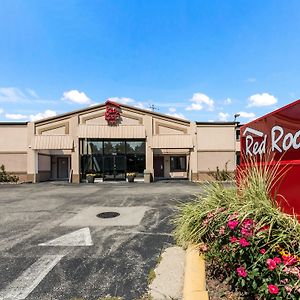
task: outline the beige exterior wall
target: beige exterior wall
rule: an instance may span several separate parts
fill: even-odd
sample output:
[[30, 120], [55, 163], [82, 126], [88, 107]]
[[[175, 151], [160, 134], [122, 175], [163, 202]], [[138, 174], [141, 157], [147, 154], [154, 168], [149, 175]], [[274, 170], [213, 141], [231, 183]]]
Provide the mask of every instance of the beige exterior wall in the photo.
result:
[[25, 153], [10, 153], [12, 154], [6, 153], [0, 153], [0, 165], [4, 164], [6, 171], [18, 174], [21, 173], [27, 173], [27, 154]]
[[213, 152], [198, 152], [198, 171], [202, 173], [205, 172], [215, 172], [217, 167], [221, 170], [224, 170], [226, 162], [228, 161], [227, 166], [229, 172], [233, 172], [235, 169], [235, 152], [225, 152], [215, 151]]
[[198, 150], [235, 150], [235, 127], [233, 126], [219, 125], [221, 126], [215, 125], [208, 125], [204, 126], [197, 126], [197, 146]]
[[17, 175], [20, 179], [20, 181], [27, 181], [27, 151], [28, 147], [27, 140], [27, 124], [21, 125], [10, 124], [0, 125], [0, 165], [4, 165], [7, 172], [11, 174]]
[[5, 152], [16, 152], [23, 151], [21, 152], [27, 151], [27, 126], [25, 125], [1, 125], [0, 128], [0, 153]]

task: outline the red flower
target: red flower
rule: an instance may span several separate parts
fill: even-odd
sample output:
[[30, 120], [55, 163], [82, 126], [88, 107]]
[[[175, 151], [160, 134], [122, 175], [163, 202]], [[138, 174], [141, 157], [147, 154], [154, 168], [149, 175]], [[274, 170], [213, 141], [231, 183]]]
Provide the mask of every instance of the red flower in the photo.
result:
[[244, 267], [240, 266], [242, 267], [237, 268], [237, 272], [240, 277], [247, 277], [247, 273]]
[[235, 220], [231, 220], [230, 222], [229, 220], [227, 224], [230, 229], [233, 230], [238, 226], [239, 222], [240, 221]]
[[270, 226], [268, 225], [266, 225], [262, 227], [258, 230], [258, 232], [262, 231], [266, 231], [269, 230]]
[[233, 243], [237, 242], [238, 240], [239, 239], [234, 236], [230, 238], [230, 242]]
[[261, 250], [260, 248], [260, 253], [263, 254], [267, 253], [266, 252], [266, 251], [263, 247]]
[[298, 259], [295, 257], [291, 255], [283, 255], [282, 257], [284, 264], [285, 265], [290, 266], [296, 263], [297, 263]]
[[277, 265], [275, 261], [272, 259], [267, 259], [266, 264], [267, 262], [268, 268], [268, 269], [272, 271], [273, 270], [275, 269]]
[[250, 244], [245, 238], [241, 238], [239, 241], [239, 243], [242, 247], [246, 247], [250, 245]]
[[247, 228], [251, 228], [253, 226], [254, 222], [252, 219], [245, 219], [242, 224], [243, 226], [243, 227]]
[[274, 260], [276, 264], [280, 264], [281, 263], [281, 259], [278, 257], [274, 257], [273, 260]]
[[242, 235], [247, 236], [245, 237], [249, 237], [252, 236], [253, 232], [254, 231], [244, 228], [242, 228], [241, 231]]
[[278, 294], [279, 292], [279, 290], [277, 286], [275, 285], [269, 284], [268, 287], [269, 293], [272, 294]]

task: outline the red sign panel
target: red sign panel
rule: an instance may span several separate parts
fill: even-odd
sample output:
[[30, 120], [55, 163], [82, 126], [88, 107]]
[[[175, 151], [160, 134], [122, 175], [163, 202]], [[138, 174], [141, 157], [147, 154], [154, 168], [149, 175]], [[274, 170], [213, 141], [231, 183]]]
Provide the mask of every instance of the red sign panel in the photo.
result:
[[[277, 202], [283, 209], [286, 213], [294, 213], [298, 215], [298, 219], [300, 220], [300, 133], [300, 99], [290, 104], [271, 113], [249, 123], [241, 127], [241, 167], [244, 168], [247, 161], [247, 157], [256, 157], [258, 161], [261, 156], [264, 160], [268, 156], [272, 157], [272, 162], [276, 161], [280, 164], [280, 168], [286, 168], [287, 172], [277, 187], [271, 193], [275, 196]], [[264, 163], [271, 164], [270, 161]]]
[[108, 125], [115, 126], [120, 119], [120, 105], [114, 102], [108, 100], [107, 102], [106, 100], [106, 106], [105, 119], [108, 123]]

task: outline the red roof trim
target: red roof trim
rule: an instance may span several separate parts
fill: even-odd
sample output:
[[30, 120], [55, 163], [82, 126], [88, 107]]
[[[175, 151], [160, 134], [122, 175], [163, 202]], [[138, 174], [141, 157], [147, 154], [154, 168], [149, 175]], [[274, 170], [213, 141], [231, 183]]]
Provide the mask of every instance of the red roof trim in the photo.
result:
[[257, 122], [265, 118], [275, 114], [290, 107], [300, 104], [300, 99], [297, 100], [282, 107], [271, 112], [256, 119], [250, 122], [243, 125], [242, 128], [243, 130], [243, 127], [248, 126], [250, 125], [248, 124], [252, 124]]

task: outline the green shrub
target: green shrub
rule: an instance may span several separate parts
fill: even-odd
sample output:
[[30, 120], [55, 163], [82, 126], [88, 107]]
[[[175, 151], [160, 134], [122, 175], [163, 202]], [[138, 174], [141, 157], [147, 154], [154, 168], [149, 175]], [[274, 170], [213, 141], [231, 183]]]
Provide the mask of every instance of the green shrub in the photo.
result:
[[5, 169], [5, 166], [2, 164], [0, 167], [0, 182], [15, 182], [15, 183], [19, 181], [19, 177], [17, 176], [8, 174]]
[[174, 234], [179, 244], [186, 246], [190, 243], [199, 244], [199, 250], [206, 253], [206, 257], [215, 267], [217, 273], [229, 278], [231, 284], [245, 293], [261, 299], [300, 299], [300, 265], [299, 261], [300, 251], [300, 225], [295, 217], [287, 215], [277, 208], [275, 202], [269, 195], [274, 185], [279, 183], [286, 170], [280, 168], [276, 165], [271, 167], [263, 166], [258, 166], [253, 163], [250, 167], [241, 172], [241, 176], [239, 180], [239, 188], [225, 188], [217, 183], [207, 186], [203, 196], [199, 196], [194, 202], [181, 205], [174, 221], [176, 226]]
[[234, 178], [234, 176], [228, 172], [228, 160], [225, 164], [225, 168], [222, 170], [221, 171], [217, 165], [216, 172], [213, 172], [212, 175], [216, 181], [222, 181], [233, 180]]

